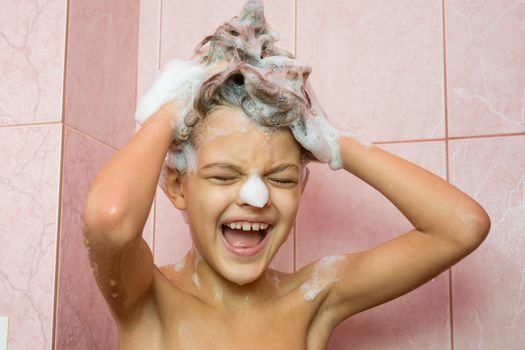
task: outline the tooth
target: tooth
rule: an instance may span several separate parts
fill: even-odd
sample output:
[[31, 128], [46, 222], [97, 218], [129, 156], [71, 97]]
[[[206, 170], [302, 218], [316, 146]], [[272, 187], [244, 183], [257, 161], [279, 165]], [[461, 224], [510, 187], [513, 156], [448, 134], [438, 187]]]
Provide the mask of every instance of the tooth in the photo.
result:
[[251, 229], [251, 225], [248, 223], [243, 223], [242, 226], [243, 231], [250, 231]]
[[260, 228], [264, 230], [265, 229], [267, 229], [268, 225], [269, 224], [260, 224]]
[[252, 226], [252, 230], [258, 231], [260, 226], [260, 225], [256, 223], [257, 224], [253, 224]]
[[236, 223], [235, 225], [235, 229], [241, 229], [241, 227], [242, 227], [240, 223]]

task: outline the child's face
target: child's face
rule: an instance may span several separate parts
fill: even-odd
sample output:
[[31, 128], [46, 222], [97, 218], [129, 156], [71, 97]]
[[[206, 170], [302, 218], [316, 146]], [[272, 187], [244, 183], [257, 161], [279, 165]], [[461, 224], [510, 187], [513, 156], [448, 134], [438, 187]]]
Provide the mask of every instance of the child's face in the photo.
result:
[[[194, 244], [209, 265], [225, 278], [238, 284], [244, 284], [255, 280], [263, 273], [280, 247], [285, 241], [293, 226], [298, 208], [301, 192], [301, 154], [300, 147], [289, 131], [276, 131], [266, 133], [256, 128], [241, 110], [227, 107], [219, 107], [206, 118], [206, 123], [201, 130], [197, 152], [197, 170], [185, 175], [182, 180], [183, 208], [186, 212]], [[242, 200], [243, 196], [239, 196], [240, 189], [250, 178], [268, 191], [268, 198], [261, 208]], [[250, 230], [239, 230], [231, 223], [247, 223], [252, 223]], [[269, 227], [263, 231], [264, 225], [259, 225], [259, 232], [255, 224], [265, 224]]]

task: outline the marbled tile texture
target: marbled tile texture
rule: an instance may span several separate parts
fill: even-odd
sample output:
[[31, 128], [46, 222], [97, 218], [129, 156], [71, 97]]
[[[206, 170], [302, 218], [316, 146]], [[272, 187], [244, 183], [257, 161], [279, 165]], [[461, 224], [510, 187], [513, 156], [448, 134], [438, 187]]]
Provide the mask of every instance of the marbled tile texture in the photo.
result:
[[[491, 235], [480, 249], [437, 278], [405, 296], [341, 323], [332, 336], [328, 349], [523, 349], [525, 323], [524, 160], [525, 138], [525, 3], [517, 0], [483, 1], [479, 0], [365, 1], [266, 0], [266, 16], [282, 37], [281, 45], [314, 67], [311, 80], [333, 123], [376, 142], [391, 141], [379, 146], [408, 159], [445, 178], [479, 201], [488, 211], [493, 223]], [[64, 0], [0, 0], [0, 197], [0, 315], [9, 317], [9, 349], [51, 349], [54, 341], [56, 349], [117, 349], [116, 329], [105, 304], [95, 286], [81, 239], [80, 210], [89, 186], [100, 166], [132, 136], [135, 99], [152, 81], [160, 65], [172, 58], [186, 58], [199, 39], [239, 11], [244, 0], [213, 1], [149, 0], [123, 2]], [[273, 265], [288, 272], [323, 256], [362, 250], [410, 229], [409, 223], [384, 197], [354, 177], [315, 164], [294, 231]], [[176, 261], [191, 245], [185, 223], [160, 190], [144, 232], [159, 265]]]
[[62, 117], [62, 103], [66, 13], [66, 2], [62, 0], [39, 1], [33, 0], [0, 0], [0, 67], [0, 125], [37, 123], [36, 122], [60, 121]]
[[0, 128], [0, 144], [2, 164], [0, 168], [0, 255], [0, 315], [9, 317], [8, 349], [50, 349], [52, 338], [56, 239], [61, 137], [61, 126], [58, 124], [9, 128]]
[[115, 150], [71, 129], [66, 126], [65, 139], [64, 169], [62, 183], [62, 203], [59, 254], [56, 345], [58, 349], [82, 349], [117, 348], [116, 328], [105, 302], [96, 285], [93, 274], [96, 273], [96, 265], [91, 271], [82, 233], [81, 212], [90, 185], [98, 171], [102, 168], [103, 164], [112, 156]]

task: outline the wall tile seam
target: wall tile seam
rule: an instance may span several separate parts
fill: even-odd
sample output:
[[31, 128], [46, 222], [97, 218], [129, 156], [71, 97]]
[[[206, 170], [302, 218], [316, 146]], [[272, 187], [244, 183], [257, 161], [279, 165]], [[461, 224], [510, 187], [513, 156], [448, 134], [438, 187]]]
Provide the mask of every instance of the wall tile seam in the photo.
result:
[[52, 121], [38, 122], [31, 123], [11, 124], [0, 124], [0, 129], [16, 128], [31, 127], [38, 126], [57, 125], [61, 125], [63, 121], [57, 120], [56, 121]]
[[488, 134], [479, 135], [463, 136], [453, 136], [446, 138], [439, 138], [417, 139], [394, 140], [382, 141], [375, 141], [371, 142], [375, 145], [390, 144], [415, 143], [433, 142], [442, 141], [453, 141], [471, 139], [478, 139], [500, 137], [505, 137], [520, 136], [525, 135], [525, 132], [517, 132], [515, 133]]
[[[120, 150], [114, 146], [107, 143], [95, 137], [85, 133], [78, 129], [70, 125], [66, 124], [65, 123], [65, 127], [72, 130], [73, 131], [82, 136], [84, 136], [95, 142], [99, 143], [99, 144], [110, 148], [116, 151]], [[134, 134], [130, 135], [133, 136]]]
[[159, 9], [159, 20], [158, 41], [158, 51], [157, 56], [158, 54], [157, 67], [156, 66], [158, 72], [159, 71], [161, 66], [162, 60], [162, 38], [163, 32], [162, 34], [163, 24], [163, 7], [164, 5], [163, 0], [159, 0], [160, 4]]
[[450, 141], [454, 141], [470, 139], [478, 139], [491, 138], [506, 137], [525, 136], [525, 132], [518, 132], [514, 133], [510, 133], [492, 134], [479, 135], [471, 136], [457, 136], [449, 137], [448, 140]]
[[64, 170], [65, 148], [65, 124], [61, 122], [60, 125], [61, 129], [60, 136], [60, 154], [58, 179], [57, 204], [56, 230], [55, 237], [56, 238], [55, 245], [54, 273], [53, 276], [53, 292], [51, 336], [51, 349], [55, 349], [56, 345], [57, 320], [58, 310], [58, 294], [60, 254], [60, 244], [62, 229], [62, 225], [63, 181]]

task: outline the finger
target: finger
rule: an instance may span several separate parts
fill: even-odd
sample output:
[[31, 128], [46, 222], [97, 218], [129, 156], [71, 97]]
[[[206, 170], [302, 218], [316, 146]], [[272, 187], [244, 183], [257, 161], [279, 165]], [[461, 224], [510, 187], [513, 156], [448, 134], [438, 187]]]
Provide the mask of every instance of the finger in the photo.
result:
[[293, 123], [290, 127], [295, 138], [302, 146], [313, 154], [315, 158], [322, 162], [328, 162], [331, 158], [331, 152], [329, 146], [324, 139], [318, 127], [312, 118], [307, 117], [303, 120], [299, 120]]

